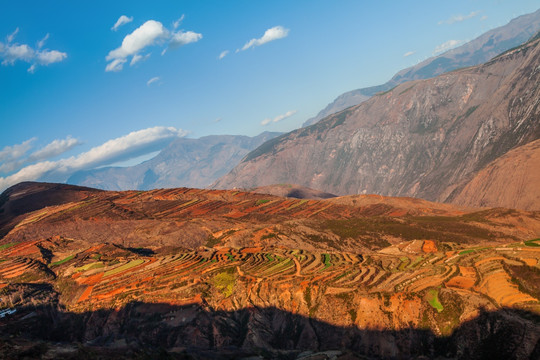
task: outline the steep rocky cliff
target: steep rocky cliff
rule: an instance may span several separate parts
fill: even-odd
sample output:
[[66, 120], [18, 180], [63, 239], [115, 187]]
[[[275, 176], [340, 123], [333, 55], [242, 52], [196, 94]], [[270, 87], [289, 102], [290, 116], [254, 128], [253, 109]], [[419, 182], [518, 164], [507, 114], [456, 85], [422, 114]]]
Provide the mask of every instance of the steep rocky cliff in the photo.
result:
[[540, 39], [536, 38], [521, 46], [507, 52], [480, 66], [459, 70], [431, 79], [404, 83], [359, 105], [331, 116], [314, 125], [277, 137], [254, 150], [233, 170], [214, 184], [218, 188], [242, 187], [247, 188], [279, 183], [295, 183], [340, 195], [371, 193], [394, 196], [412, 196], [438, 201], [450, 201], [479, 170], [513, 148], [540, 138]]

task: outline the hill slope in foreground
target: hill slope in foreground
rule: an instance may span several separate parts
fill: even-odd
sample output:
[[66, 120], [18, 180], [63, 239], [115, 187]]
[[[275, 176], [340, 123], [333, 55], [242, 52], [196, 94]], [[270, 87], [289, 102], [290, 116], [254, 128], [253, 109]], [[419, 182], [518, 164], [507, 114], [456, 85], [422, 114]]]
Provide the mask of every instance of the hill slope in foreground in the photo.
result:
[[78, 358], [84, 354], [104, 358], [126, 358], [168, 356], [175, 358], [237, 358], [255, 356], [262, 358], [400, 358], [431, 357], [528, 359], [537, 357], [540, 350], [540, 282], [539, 259], [540, 213], [503, 209], [469, 209], [415, 199], [360, 195], [320, 200], [294, 199], [245, 192], [189, 189], [111, 192], [55, 184], [23, 183], [8, 189], [1, 198], [0, 282], [0, 357]]

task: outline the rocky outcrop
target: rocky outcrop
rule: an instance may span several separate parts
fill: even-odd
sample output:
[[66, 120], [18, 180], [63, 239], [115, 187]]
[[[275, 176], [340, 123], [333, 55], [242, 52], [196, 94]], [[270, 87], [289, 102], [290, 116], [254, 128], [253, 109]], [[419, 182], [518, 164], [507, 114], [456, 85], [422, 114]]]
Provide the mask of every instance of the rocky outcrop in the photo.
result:
[[382, 85], [353, 90], [340, 95], [333, 102], [329, 104], [314, 117], [306, 121], [303, 126], [309, 126], [328, 116], [352, 106], [360, 104], [379, 92], [384, 92], [400, 84], [408, 81], [429, 78], [463, 67], [477, 65], [487, 61], [504, 51], [519, 45], [526, 41], [540, 30], [540, 10], [533, 13], [521, 16], [512, 20], [508, 24], [489, 31], [475, 39], [463, 45], [421, 62], [416, 65], [400, 71], [387, 82]]
[[456, 71], [432, 79], [401, 84], [392, 90], [374, 97], [368, 101], [329, 117], [316, 124], [273, 139], [253, 151], [233, 170], [214, 184], [215, 188], [252, 187], [280, 183], [295, 183], [340, 195], [371, 193], [394, 196], [413, 196], [435, 201], [451, 201], [479, 170], [513, 148], [540, 138], [540, 86], [540, 39], [535, 39], [480, 66]]

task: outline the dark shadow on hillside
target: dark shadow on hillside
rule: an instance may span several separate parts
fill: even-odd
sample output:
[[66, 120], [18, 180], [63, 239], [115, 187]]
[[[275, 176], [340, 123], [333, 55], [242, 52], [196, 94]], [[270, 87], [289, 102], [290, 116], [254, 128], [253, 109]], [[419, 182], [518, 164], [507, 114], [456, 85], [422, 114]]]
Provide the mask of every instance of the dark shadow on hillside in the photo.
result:
[[[46, 305], [20, 307], [16, 314], [0, 319], [0, 358], [39, 358], [55, 354], [59, 358], [115, 358], [234, 359], [252, 356], [265, 358], [296, 359], [305, 350], [317, 351], [338, 350], [342, 353], [337, 359], [362, 359], [373, 358], [396, 359], [426, 358], [489, 359], [540, 359], [540, 317], [534, 313], [513, 309], [504, 309], [493, 312], [482, 311], [479, 316], [462, 324], [449, 337], [438, 337], [431, 330], [408, 328], [398, 330], [368, 329], [346, 326], [338, 326], [272, 307], [264, 308], [251, 307], [233, 311], [213, 311], [206, 304], [176, 305], [154, 303], [132, 302], [121, 308], [75, 313], [64, 311], [57, 306], [53, 297]], [[306, 359], [325, 359], [330, 357], [320, 354]]]
[[61, 205], [69, 202], [82, 200], [87, 194], [95, 192], [101, 192], [102, 190], [65, 184], [34, 182], [22, 182], [7, 189], [0, 194], [0, 238], [6, 235], [17, 223], [12, 221], [19, 216], [34, 211], [42, 209], [48, 206]]

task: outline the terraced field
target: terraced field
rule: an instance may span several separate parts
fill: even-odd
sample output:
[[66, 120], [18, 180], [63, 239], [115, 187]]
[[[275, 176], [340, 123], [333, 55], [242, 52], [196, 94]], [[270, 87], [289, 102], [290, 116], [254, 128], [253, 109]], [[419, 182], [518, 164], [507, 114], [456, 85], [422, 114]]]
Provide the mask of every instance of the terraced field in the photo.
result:
[[[530, 247], [512, 245], [501, 247], [488, 247], [473, 252], [463, 251], [433, 252], [412, 242], [393, 247], [395, 254], [388, 254], [388, 249], [364, 255], [345, 252], [316, 252], [299, 249], [250, 247], [237, 248], [223, 247], [188, 250], [169, 250], [167, 254], [139, 255], [136, 249], [131, 250], [113, 245], [104, 244], [67, 254], [70, 240], [58, 239], [15, 244], [0, 250], [0, 286], [22, 282], [39, 282], [46, 281], [69, 290], [59, 294], [64, 304], [74, 311], [121, 306], [133, 300], [177, 304], [196, 302], [214, 303], [218, 306], [238, 306], [248, 300], [257, 304], [261, 292], [286, 286], [290, 289], [303, 294], [298, 301], [285, 301], [283, 307], [296, 306], [296, 311], [303, 311], [315, 317], [319, 316], [317, 302], [324, 298], [346, 294], [356, 297], [384, 297], [402, 293], [414, 298], [427, 298], [436, 289], [467, 296], [467, 302], [498, 307], [510, 306], [539, 311], [539, 299], [523, 290], [504, 266], [530, 267], [531, 260], [540, 258], [540, 250]], [[50, 258], [48, 265], [42, 254], [45, 247], [60, 255]], [[306, 289], [316, 289], [317, 299], [305, 300]], [[228, 284], [216, 285], [222, 274], [227, 274]], [[409, 252], [400, 252], [399, 247]]]
[[[540, 227], [540, 214], [499, 209], [476, 211], [437, 206], [430, 210], [427, 202], [391, 199], [389, 206], [382, 197], [321, 200], [290, 199], [233, 191], [217, 191], [190, 189], [170, 189], [145, 192], [86, 192], [63, 203], [17, 215], [1, 223], [10, 224], [0, 246], [0, 310], [10, 310], [0, 321], [0, 329], [16, 329], [24, 334], [48, 322], [59, 332], [71, 329], [77, 341], [106, 341], [108, 347], [130, 321], [134, 327], [154, 325], [145, 332], [133, 335], [143, 342], [146, 336], [162, 339], [172, 331], [186, 331], [179, 337], [194, 344], [214, 342], [217, 349], [243, 336], [251, 342], [249, 332], [262, 327], [279, 333], [300, 329], [290, 347], [295, 348], [318, 341], [309, 330], [313, 320], [348, 330], [387, 329], [424, 332], [427, 328], [434, 336], [449, 336], [461, 326], [485, 311], [523, 311], [530, 315], [516, 315], [520, 324], [529, 324], [531, 316], [540, 315], [540, 249], [536, 244]], [[210, 334], [223, 325], [224, 333], [210, 336], [197, 330], [201, 326], [211, 326]], [[263, 314], [274, 311], [283, 312], [271, 321]], [[59, 318], [70, 318], [74, 325], [64, 326]], [[264, 342], [264, 335], [258, 334], [256, 342]], [[540, 329], [532, 327], [531, 334], [540, 334]], [[81, 325], [85, 333], [76, 332]]]

